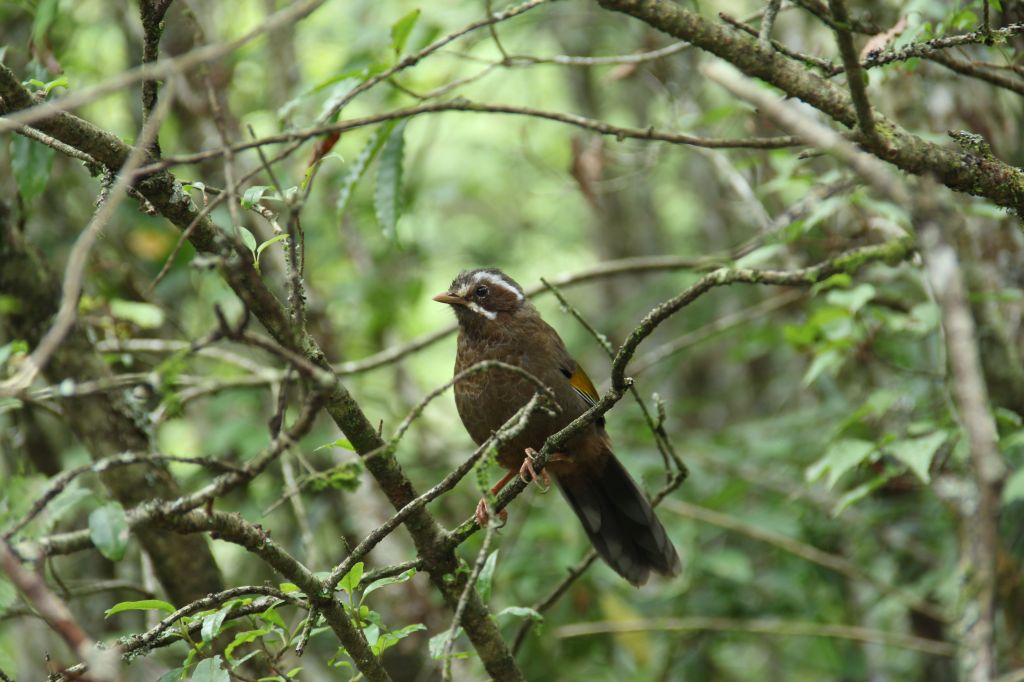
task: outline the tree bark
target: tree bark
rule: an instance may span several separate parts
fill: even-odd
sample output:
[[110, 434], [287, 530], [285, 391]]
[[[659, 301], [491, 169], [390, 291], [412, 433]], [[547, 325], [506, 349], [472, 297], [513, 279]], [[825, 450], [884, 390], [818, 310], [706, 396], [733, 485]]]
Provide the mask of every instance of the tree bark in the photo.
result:
[[[61, 290], [58, 278], [52, 274], [40, 254], [25, 242], [8, 220], [6, 207], [0, 205], [0, 292], [18, 300], [17, 310], [5, 316], [3, 324], [10, 337], [24, 339], [31, 346], [37, 344], [47, 330], [59, 306]], [[67, 425], [95, 460], [127, 451], [148, 452], [154, 450], [148, 434], [137, 422], [141, 416], [118, 392], [102, 392], [83, 397], [68, 397], [62, 404]], [[157, 577], [173, 603], [182, 604], [223, 588], [220, 572], [205, 539], [199, 536], [183, 536], [153, 528], [146, 528], [137, 538], [152, 560]], [[156, 498], [173, 498], [179, 495], [176, 483], [164, 466], [149, 464], [142, 466], [112, 470], [100, 476], [112, 496], [127, 509]], [[112, 376], [104, 360], [82, 329], [75, 326], [44, 368], [44, 374], [50, 382], [97, 380]]]

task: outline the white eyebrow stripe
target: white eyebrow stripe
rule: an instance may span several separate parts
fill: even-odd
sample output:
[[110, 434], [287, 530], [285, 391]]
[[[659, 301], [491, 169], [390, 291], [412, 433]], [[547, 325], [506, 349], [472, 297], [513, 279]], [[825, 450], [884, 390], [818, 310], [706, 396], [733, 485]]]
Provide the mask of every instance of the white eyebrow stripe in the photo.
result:
[[475, 312], [485, 317], [490, 320], [495, 320], [497, 315], [495, 312], [487, 310], [475, 302], [467, 302], [466, 307]]
[[490, 284], [504, 289], [510, 292], [520, 301], [525, 297], [513, 286], [501, 277], [489, 272], [479, 272], [474, 275], [473, 283], [474, 285], [482, 282], [486, 282]]

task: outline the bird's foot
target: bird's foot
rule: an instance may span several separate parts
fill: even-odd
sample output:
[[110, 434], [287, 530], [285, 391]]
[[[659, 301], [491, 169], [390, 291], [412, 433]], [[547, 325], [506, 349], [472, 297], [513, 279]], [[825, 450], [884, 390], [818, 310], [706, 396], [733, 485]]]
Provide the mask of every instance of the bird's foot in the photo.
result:
[[[476, 506], [475, 517], [478, 523], [482, 527], [486, 527], [489, 523], [491, 518], [488, 509], [487, 499], [481, 498]], [[502, 510], [497, 514], [501, 522], [498, 528], [504, 527], [508, 519], [508, 511]]]
[[547, 471], [543, 470], [538, 474], [534, 467], [533, 463], [538, 453], [532, 448], [526, 448], [524, 460], [519, 472], [520, 478], [528, 484], [531, 482], [537, 483], [541, 493], [546, 493], [550, 490], [551, 484], [551, 480]]

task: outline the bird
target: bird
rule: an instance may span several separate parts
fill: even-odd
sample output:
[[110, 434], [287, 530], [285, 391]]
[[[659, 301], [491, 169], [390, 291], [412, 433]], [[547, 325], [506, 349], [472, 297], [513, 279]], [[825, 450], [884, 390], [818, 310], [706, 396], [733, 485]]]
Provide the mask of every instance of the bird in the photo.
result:
[[[532, 461], [547, 439], [596, 404], [600, 396], [582, 367], [573, 359], [557, 331], [545, 321], [517, 282], [497, 268], [480, 268], [461, 271], [446, 291], [432, 299], [452, 307], [459, 327], [455, 366], [455, 376], [480, 362], [498, 361], [521, 368], [549, 388], [557, 410], [532, 412], [524, 429], [498, 447], [497, 462], [509, 472], [491, 491], [494, 495], [518, 473], [526, 482], [548, 480], [548, 472], [575, 513], [599, 556], [616, 572], [637, 588], [646, 583], [652, 573], [675, 577], [681, 570], [680, 557], [644, 493], [614, 454], [601, 416], [553, 453], [538, 477]], [[535, 395], [539, 387], [521, 373], [499, 368], [469, 374], [454, 383], [456, 408], [469, 435], [478, 446], [488, 439]], [[475, 514], [482, 526], [488, 521], [487, 505], [482, 499]]]

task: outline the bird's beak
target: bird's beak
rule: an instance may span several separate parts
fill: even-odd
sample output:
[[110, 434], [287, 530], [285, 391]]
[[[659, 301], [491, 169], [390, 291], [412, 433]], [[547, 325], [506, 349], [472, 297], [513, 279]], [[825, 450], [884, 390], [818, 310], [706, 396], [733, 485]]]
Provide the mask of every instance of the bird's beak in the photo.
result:
[[451, 294], [447, 292], [443, 292], [433, 297], [432, 300], [451, 305], [465, 305], [465, 300], [457, 296]]

